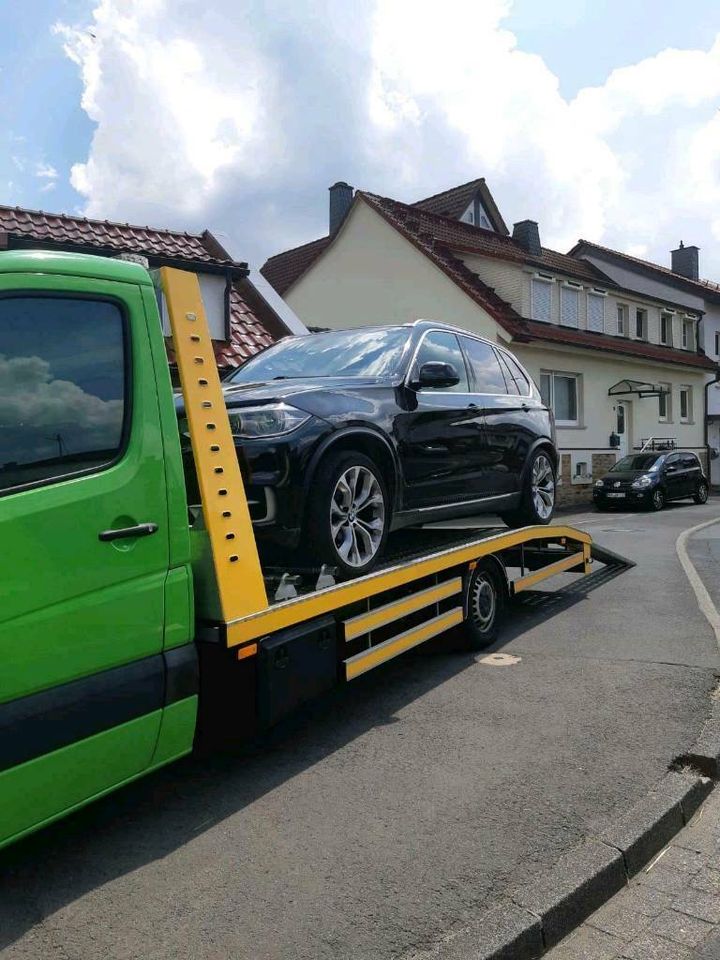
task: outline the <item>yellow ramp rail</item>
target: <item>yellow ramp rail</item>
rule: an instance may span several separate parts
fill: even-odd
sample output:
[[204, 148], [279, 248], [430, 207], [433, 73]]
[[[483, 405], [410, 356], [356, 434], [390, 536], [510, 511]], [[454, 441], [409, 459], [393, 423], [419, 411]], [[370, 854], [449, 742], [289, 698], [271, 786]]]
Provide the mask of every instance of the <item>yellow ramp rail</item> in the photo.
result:
[[[222, 613], [226, 623], [266, 610], [268, 602], [242, 478], [225, 405], [197, 274], [163, 266], [160, 271], [162, 288], [166, 299], [201, 497], [205, 524], [210, 541]], [[228, 627], [229, 638], [233, 628]]]

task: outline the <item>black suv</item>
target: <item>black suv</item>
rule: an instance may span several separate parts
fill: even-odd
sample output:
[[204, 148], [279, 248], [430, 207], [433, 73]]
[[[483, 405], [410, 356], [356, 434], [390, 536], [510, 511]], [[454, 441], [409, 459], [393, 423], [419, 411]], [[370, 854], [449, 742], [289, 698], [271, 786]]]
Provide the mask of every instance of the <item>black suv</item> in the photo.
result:
[[709, 484], [698, 458], [693, 452], [660, 453], [656, 452], [641, 452], [624, 457], [615, 464], [605, 477], [596, 481], [593, 491], [594, 502], [598, 510], [605, 510], [615, 506], [643, 505], [654, 510], [661, 510], [667, 501], [692, 497], [696, 504], [703, 504], [708, 500]]
[[366, 573], [380, 556], [389, 531], [404, 526], [486, 512], [499, 513], [510, 526], [549, 522], [554, 508], [557, 458], [553, 420], [531, 379], [511, 354], [483, 339], [442, 324], [420, 321], [408, 325], [362, 328], [285, 338], [249, 360], [225, 381], [224, 392], [257, 535], [288, 547], [301, 547], [303, 559], [330, 563], [345, 575]]

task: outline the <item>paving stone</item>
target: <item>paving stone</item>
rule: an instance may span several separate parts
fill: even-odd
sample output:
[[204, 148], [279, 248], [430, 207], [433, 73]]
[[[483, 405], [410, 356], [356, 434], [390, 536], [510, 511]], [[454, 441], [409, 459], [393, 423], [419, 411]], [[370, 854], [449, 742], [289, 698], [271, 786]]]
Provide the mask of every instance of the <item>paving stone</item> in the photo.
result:
[[543, 943], [540, 920], [511, 901], [504, 899], [482, 916], [477, 924], [442, 946], [438, 953], [439, 960], [521, 960], [538, 957], [542, 954]]
[[623, 891], [587, 919], [587, 924], [629, 942], [650, 926], [652, 918], [631, 908], [632, 901], [629, 895], [629, 891]]
[[624, 948], [620, 956], [629, 960], [693, 960], [693, 953], [691, 949], [676, 943], [646, 932]]
[[714, 929], [712, 933], [695, 949], [694, 957], [698, 960], [720, 960], [720, 929]]
[[720, 870], [715, 869], [706, 866], [693, 876], [690, 882], [691, 887], [702, 891], [720, 896]]
[[628, 892], [628, 908], [651, 918], [658, 916], [663, 910], [668, 908], [672, 905], [673, 897], [669, 894], [651, 887], [636, 883]]
[[652, 921], [649, 932], [661, 937], [692, 947], [700, 943], [713, 929], [713, 925], [696, 917], [681, 913], [674, 910], [667, 910]]
[[637, 876], [638, 885], [650, 886], [670, 894], [677, 894], [688, 885], [688, 878], [686, 874], [670, 866], [665, 866], [661, 860], [651, 869]]
[[610, 935], [598, 929], [583, 926], [560, 943], [545, 956], [545, 960], [613, 960], [617, 957], [627, 941], [623, 939]]
[[676, 909], [690, 914], [711, 923], [720, 924], [720, 896], [689, 888], [679, 893], [673, 905]]
[[658, 862], [658, 864], [681, 871], [687, 875], [691, 875], [697, 873], [704, 864], [705, 858], [703, 854], [673, 844], [666, 851]]

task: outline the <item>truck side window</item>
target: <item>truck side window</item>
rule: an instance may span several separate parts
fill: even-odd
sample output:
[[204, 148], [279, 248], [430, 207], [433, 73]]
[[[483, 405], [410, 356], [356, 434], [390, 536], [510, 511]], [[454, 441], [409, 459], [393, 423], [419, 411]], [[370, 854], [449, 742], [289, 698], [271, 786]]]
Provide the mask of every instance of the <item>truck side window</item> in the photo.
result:
[[127, 409], [125, 323], [121, 310], [112, 302], [56, 296], [9, 296], [0, 297], [0, 494], [23, 486], [49, 482], [97, 469], [113, 462], [122, 450]]

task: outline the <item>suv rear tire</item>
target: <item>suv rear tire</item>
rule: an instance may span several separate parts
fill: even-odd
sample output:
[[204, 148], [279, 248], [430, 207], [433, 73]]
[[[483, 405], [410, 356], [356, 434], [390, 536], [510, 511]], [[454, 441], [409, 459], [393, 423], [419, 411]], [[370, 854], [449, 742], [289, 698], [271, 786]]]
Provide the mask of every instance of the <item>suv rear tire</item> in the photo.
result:
[[516, 510], [499, 514], [508, 527], [515, 528], [531, 525], [544, 525], [549, 523], [552, 518], [555, 504], [555, 471], [548, 451], [541, 448], [532, 455], [528, 466], [520, 504]]
[[306, 531], [308, 548], [318, 561], [337, 568], [343, 578], [359, 576], [370, 571], [382, 555], [390, 526], [391, 508], [387, 485], [381, 470], [371, 459], [363, 454], [349, 451], [329, 452], [317, 469], [308, 498]]

